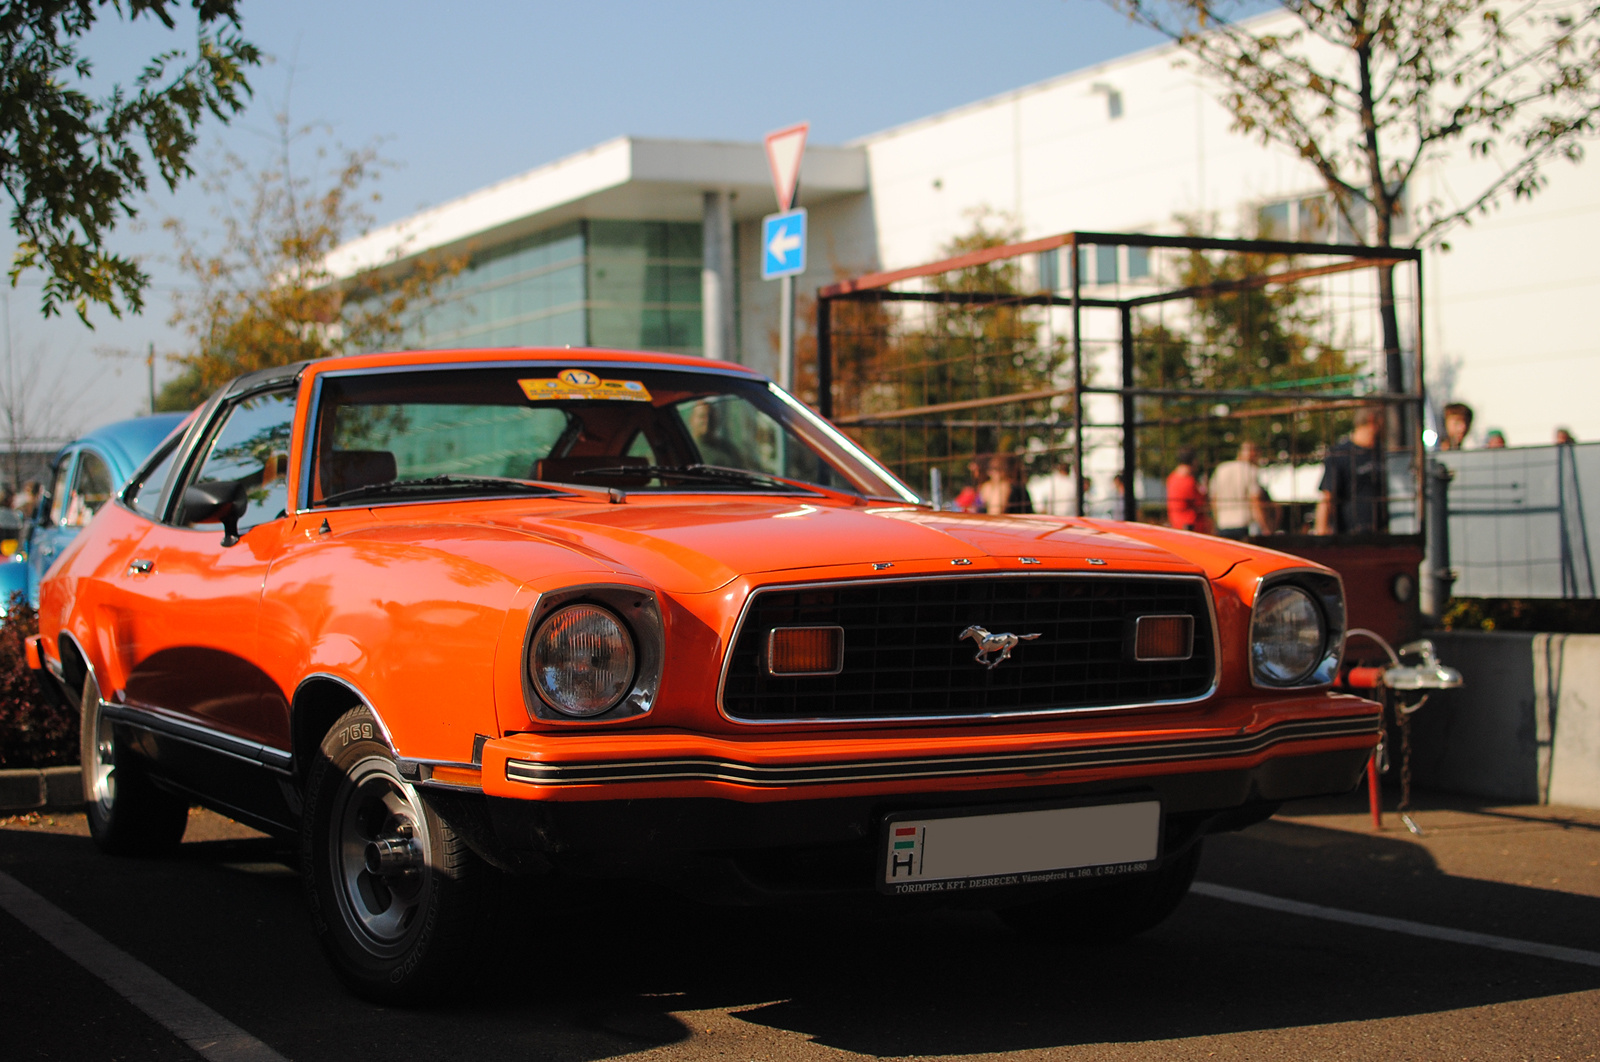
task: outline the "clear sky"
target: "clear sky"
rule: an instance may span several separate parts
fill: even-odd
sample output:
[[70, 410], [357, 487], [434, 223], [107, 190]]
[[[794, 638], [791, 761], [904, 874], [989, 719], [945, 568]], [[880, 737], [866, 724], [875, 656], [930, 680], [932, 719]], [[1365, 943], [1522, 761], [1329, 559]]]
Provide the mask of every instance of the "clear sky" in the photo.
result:
[[[418, 0], [241, 0], [245, 34], [273, 57], [254, 77], [256, 101], [231, 127], [207, 124], [197, 158], [201, 171], [223, 148], [256, 158], [271, 151], [272, 116], [286, 107], [296, 123], [325, 122], [345, 146], [380, 143], [382, 155], [398, 164], [381, 179], [377, 221], [389, 221], [620, 135], [757, 141], [766, 131], [809, 119], [812, 143], [838, 143], [1161, 43], [1096, 0], [817, 0], [802, 4], [728, 0], [542, 2], [481, 0], [443, 4]], [[8, 356], [22, 369], [39, 364], [42, 394], [56, 378], [80, 400], [65, 406], [54, 428], [70, 432], [146, 410], [143, 352], [151, 342], [159, 353], [181, 349], [184, 338], [167, 324], [172, 293], [180, 284], [160, 221], [177, 216], [197, 230], [208, 225], [209, 202], [192, 187], [176, 196], [154, 195], [114, 245], [141, 255], [155, 280], [142, 318], [119, 321], [97, 312], [92, 332], [73, 319], [46, 323], [38, 317], [38, 275], [27, 276], [5, 298]], [[153, 52], [193, 38], [109, 22], [96, 27], [84, 44], [102, 81], [129, 79]]]

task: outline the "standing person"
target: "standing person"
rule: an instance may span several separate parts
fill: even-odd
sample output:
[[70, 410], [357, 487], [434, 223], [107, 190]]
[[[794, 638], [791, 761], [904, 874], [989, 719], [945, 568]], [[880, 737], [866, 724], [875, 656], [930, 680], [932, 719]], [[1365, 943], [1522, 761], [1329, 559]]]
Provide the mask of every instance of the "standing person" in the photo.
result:
[[1504, 449], [1507, 445], [1507, 441], [1503, 432], [1498, 429], [1491, 429], [1486, 433], [1485, 440], [1485, 447], [1488, 449]]
[[967, 464], [968, 482], [956, 496], [951, 504], [954, 511], [972, 513], [983, 511], [978, 488], [982, 478], [980, 461], [976, 457]]
[[1075, 515], [1076, 493], [1073, 474], [1073, 464], [1069, 456], [1059, 456], [1048, 473], [1030, 478], [1027, 485], [1033, 512], [1061, 516]]
[[25, 519], [33, 516], [38, 503], [41, 486], [37, 481], [30, 481], [12, 497], [10, 508], [20, 513]]
[[1207, 515], [1208, 499], [1198, 480], [1195, 469], [1195, 453], [1192, 448], [1184, 447], [1177, 452], [1177, 465], [1166, 479], [1166, 488], [1169, 524], [1176, 529], [1205, 532], [1210, 529]]
[[1356, 410], [1353, 430], [1349, 438], [1333, 445], [1327, 450], [1313, 532], [1320, 535], [1387, 532], [1387, 477], [1382, 446], [1385, 417], [1382, 407], [1368, 406]]
[[1464, 449], [1467, 436], [1470, 431], [1474, 416], [1472, 408], [1464, 403], [1454, 402], [1445, 406], [1443, 410], [1444, 433], [1439, 445], [1439, 449], [1452, 451]]
[[1260, 482], [1257, 449], [1253, 443], [1247, 441], [1240, 444], [1237, 459], [1220, 463], [1210, 478], [1210, 495], [1219, 535], [1232, 539], [1243, 539], [1250, 535], [1271, 534], [1275, 529], [1275, 521], [1267, 505], [1267, 495]]
[[978, 493], [981, 503], [980, 511], [992, 514], [1031, 513], [1033, 509], [1028, 495], [1021, 482], [1014, 459], [1003, 453], [990, 456], [987, 466], [987, 476], [978, 486]]
[[1576, 441], [1570, 430], [1564, 427], [1559, 427], [1555, 430], [1554, 443], [1557, 445], [1573, 445]]

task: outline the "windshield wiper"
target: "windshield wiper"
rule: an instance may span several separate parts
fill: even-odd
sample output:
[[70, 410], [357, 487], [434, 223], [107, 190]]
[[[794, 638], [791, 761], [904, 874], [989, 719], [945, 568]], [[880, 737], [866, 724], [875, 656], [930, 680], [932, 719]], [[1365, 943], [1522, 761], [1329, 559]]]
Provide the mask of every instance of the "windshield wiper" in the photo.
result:
[[791, 490], [805, 489], [784, 480], [765, 474], [723, 466], [703, 464], [677, 465], [613, 466], [581, 470], [576, 476], [602, 476], [652, 477], [668, 480], [753, 485]]
[[436, 493], [467, 488], [514, 494], [547, 495], [559, 493], [549, 488], [519, 480], [493, 477], [477, 477], [440, 475], [416, 480], [397, 480], [354, 487], [322, 498], [318, 504], [327, 505], [358, 498], [417, 493]]

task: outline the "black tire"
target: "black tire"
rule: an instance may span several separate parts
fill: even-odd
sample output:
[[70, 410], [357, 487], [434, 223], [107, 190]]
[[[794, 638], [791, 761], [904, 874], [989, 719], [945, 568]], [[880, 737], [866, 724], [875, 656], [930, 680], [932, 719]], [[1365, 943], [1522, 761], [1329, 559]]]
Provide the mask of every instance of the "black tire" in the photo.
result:
[[137, 760], [121, 745], [110, 720], [100, 712], [100, 691], [93, 674], [85, 678], [80, 705], [80, 766], [87, 819], [92, 840], [105, 853], [127, 856], [151, 856], [169, 854], [178, 846], [187, 827], [189, 805], [185, 800], [156, 788], [143, 773]]
[[[302, 877], [317, 937], [339, 976], [356, 995], [381, 1004], [409, 1004], [449, 994], [477, 940], [490, 900], [493, 871], [474, 856], [457, 834], [422, 800], [414, 786], [403, 778], [370, 710], [362, 706], [343, 714], [324, 738], [307, 778], [300, 846]], [[387, 841], [388, 863], [379, 844]]]
[[1000, 910], [1000, 917], [1018, 931], [1049, 945], [1087, 945], [1106, 944], [1124, 940], [1155, 927], [1171, 915], [1190, 889], [1200, 862], [1201, 842], [1197, 839], [1186, 852], [1169, 861], [1156, 871], [1087, 890], [1067, 892], [1044, 900], [1033, 901]]

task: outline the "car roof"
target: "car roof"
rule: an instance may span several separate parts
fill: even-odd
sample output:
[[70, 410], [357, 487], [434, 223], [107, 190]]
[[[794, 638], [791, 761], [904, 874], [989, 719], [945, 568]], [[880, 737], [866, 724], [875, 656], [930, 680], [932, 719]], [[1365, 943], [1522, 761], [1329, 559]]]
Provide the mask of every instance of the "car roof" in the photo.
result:
[[704, 370], [708, 368], [759, 378], [762, 374], [736, 363], [714, 361], [700, 356], [586, 347], [565, 347], [561, 348], [476, 348], [400, 351], [341, 356], [253, 374], [241, 378], [230, 385], [230, 394], [244, 390], [245, 381], [251, 381], [249, 388], [263, 386], [265, 382], [256, 380], [271, 372], [290, 374], [288, 379], [309, 368], [313, 372], [422, 365], [455, 364], [467, 365], [500, 362], [548, 361], [553, 363], [572, 362], [586, 363], [607, 362], [660, 365], [664, 367], [679, 366]]
[[185, 412], [162, 413], [119, 421], [97, 428], [74, 441], [73, 445], [89, 445], [106, 455], [114, 465], [113, 471], [119, 481], [130, 474], [189, 414]]

